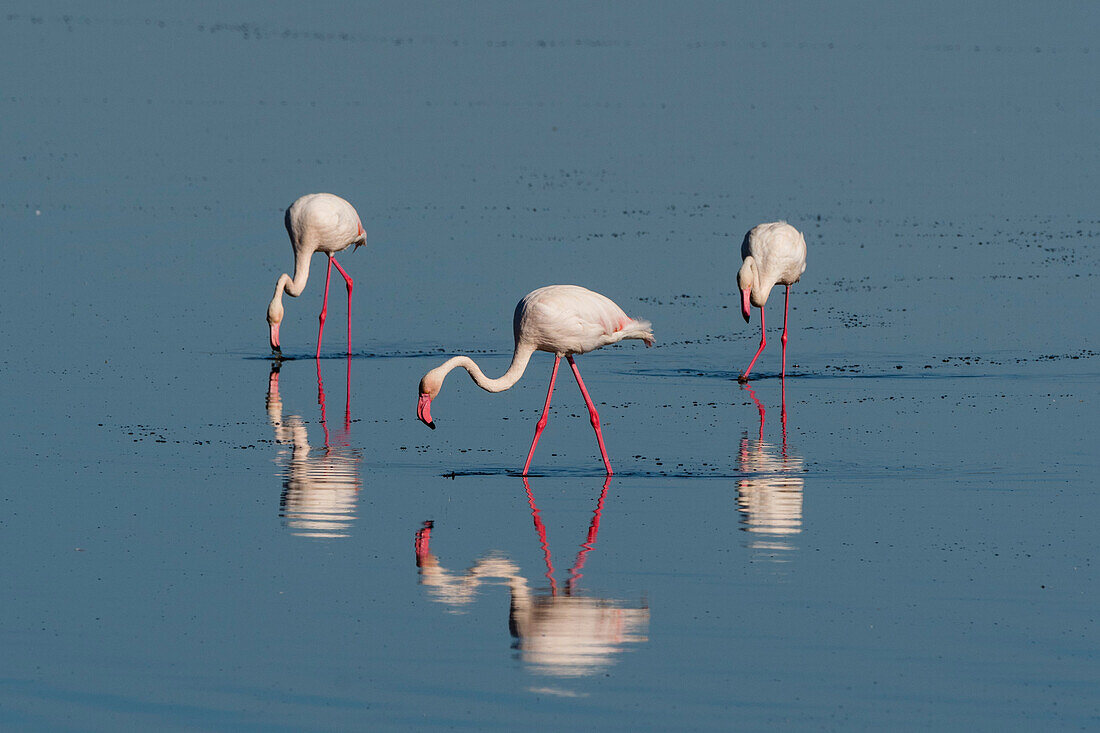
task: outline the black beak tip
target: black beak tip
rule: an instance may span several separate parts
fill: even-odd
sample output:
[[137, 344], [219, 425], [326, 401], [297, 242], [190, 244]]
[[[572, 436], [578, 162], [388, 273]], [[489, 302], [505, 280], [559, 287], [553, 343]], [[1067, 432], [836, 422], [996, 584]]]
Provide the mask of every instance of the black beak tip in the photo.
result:
[[746, 323], [749, 323], [750, 321], [750, 316], [747, 314], [743, 314], [743, 317]]
[[430, 429], [435, 430], [436, 426], [433, 419], [433, 421], [426, 423], [426, 424]]

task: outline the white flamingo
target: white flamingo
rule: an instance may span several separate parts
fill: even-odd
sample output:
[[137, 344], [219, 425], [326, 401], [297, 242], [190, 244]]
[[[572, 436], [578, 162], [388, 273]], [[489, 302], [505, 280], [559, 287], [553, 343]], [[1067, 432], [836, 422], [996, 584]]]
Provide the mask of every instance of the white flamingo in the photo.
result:
[[458, 367], [465, 368], [477, 385], [488, 392], [500, 392], [511, 388], [521, 377], [533, 353], [537, 350], [554, 353], [555, 359], [543, 412], [538, 423], [523, 472], [527, 474], [540, 434], [546, 425], [558, 367], [562, 356], [569, 362], [586, 403], [608, 476], [613, 473], [604, 445], [598, 415], [573, 358], [574, 354], [582, 354], [625, 339], [641, 339], [650, 347], [654, 342], [650, 322], [631, 318], [609, 298], [582, 287], [571, 285], [553, 285], [532, 291], [517, 304], [513, 318], [515, 346], [512, 361], [505, 374], [496, 379], [487, 378], [472, 358], [465, 356], [453, 357], [429, 372], [420, 381], [417, 417], [434, 430], [430, 409], [432, 400], [437, 396], [448, 373]]
[[335, 260], [334, 255], [354, 244], [356, 249], [367, 241], [360, 218], [352, 205], [341, 197], [325, 192], [301, 196], [287, 209], [284, 221], [294, 251], [295, 269], [293, 278], [284, 272], [279, 278], [266, 315], [270, 329], [270, 344], [274, 353], [281, 356], [279, 327], [284, 315], [282, 296], [284, 292], [293, 297], [299, 296], [306, 286], [312, 255], [316, 252], [322, 252], [328, 256], [325, 292], [321, 314], [316, 355], [319, 359], [327, 306], [328, 292], [332, 266], [336, 267], [345, 280], [348, 294], [348, 353], [351, 354], [351, 301], [353, 280]]
[[741, 292], [741, 311], [747, 324], [750, 319], [750, 305], [760, 307], [761, 337], [759, 348], [743, 374], [739, 378], [739, 382], [745, 382], [756, 360], [766, 345], [765, 321], [763, 308], [774, 285], [781, 284], [786, 285], [784, 320], [784, 328], [782, 338], [782, 376], [785, 377], [786, 348], [788, 339], [787, 330], [787, 317], [790, 286], [798, 281], [806, 268], [806, 245], [804, 237], [796, 228], [782, 221], [757, 225], [745, 235], [741, 249], [743, 263], [737, 275], [738, 285]]

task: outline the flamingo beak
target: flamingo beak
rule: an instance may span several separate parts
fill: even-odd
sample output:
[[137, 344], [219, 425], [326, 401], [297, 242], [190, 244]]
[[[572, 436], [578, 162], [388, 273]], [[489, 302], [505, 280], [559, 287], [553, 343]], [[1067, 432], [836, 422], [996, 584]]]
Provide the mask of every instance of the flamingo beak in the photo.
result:
[[750, 299], [750, 289], [743, 289], [741, 292], [741, 311], [746, 323], [750, 321], [751, 308]]
[[436, 427], [430, 413], [431, 397], [428, 393], [420, 393], [417, 408], [417, 415], [418, 419], [430, 428], [434, 430]]
[[280, 324], [274, 323], [270, 325], [270, 344], [273, 352], [281, 357], [281, 351], [279, 339], [279, 328]]

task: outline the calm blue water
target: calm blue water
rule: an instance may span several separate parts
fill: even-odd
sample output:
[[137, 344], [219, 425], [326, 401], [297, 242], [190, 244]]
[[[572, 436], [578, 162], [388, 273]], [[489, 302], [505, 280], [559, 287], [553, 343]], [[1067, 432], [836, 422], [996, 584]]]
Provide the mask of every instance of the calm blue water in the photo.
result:
[[[1080, 729], [1100, 723], [1096, 572], [1098, 344], [1096, 5], [927, 4], [899, 10], [863, 3], [598, 7], [580, 3], [459, 5], [242, 3], [12, 4], [0, 14], [0, 227], [4, 248], [0, 370], [1, 546], [0, 727], [13, 730], [711, 729]], [[514, 390], [488, 396], [456, 372], [433, 407], [434, 433], [414, 420], [417, 380], [451, 353], [470, 353], [495, 377], [510, 361], [512, 307], [531, 288], [566, 281], [594, 288], [655, 325], [657, 348], [631, 343], [577, 358], [601, 416], [615, 475], [608, 483], [573, 377], [563, 372], [529, 482], [518, 477], [545, 393], [551, 358], [539, 354]], [[321, 190], [346, 196], [363, 216], [369, 246], [339, 258], [356, 280], [352, 360], [344, 359], [344, 288], [334, 286], [322, 361], [311, 359], [323, 287], [317, 272], [281, 326], [287, 361], [272, 373], [264, 312], [277, 276], [293, 267], [281, 212], [299, 194]], [[754, 224], [780, 217], [807, 233], [809, 270], [792, 292], [788, 379], [778, 380], [780, 302], [768, 304], [769, 343], [747, 387], [736, 383], [760, 336], [739, 317], [735, 277], [742, 234]]]

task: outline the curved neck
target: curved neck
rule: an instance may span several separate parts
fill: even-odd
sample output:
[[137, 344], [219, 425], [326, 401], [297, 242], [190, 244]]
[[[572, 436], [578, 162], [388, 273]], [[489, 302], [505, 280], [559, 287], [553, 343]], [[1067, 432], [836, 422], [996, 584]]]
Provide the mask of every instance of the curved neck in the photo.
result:
[[297, 297], [302, 293], [306, 286], [309, 274], [311, 255], [296, 250], [295, 255], [295, 273], [293, 279], [286, 273], [281, 275], [277, 282], [272, 300], [269, 306], [269, 311], [277, 304], [281, 306], [282, 295], [284, 291], [292, 297]]
[[440, 384], [450, 371], [458, 367], [464, 368], [478, 386], [489, 392], [499, 392], [507, 390], [519, 381], [534, 351], [534, 347], [527, 344], [517, 344], [509, 368], [501, 377], [494, 379], [488, 378], [471, 358], [464, 356], [453, 357], [436, 369], [440, 372]]

